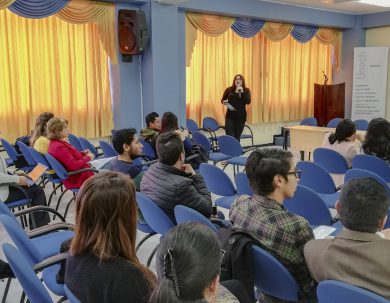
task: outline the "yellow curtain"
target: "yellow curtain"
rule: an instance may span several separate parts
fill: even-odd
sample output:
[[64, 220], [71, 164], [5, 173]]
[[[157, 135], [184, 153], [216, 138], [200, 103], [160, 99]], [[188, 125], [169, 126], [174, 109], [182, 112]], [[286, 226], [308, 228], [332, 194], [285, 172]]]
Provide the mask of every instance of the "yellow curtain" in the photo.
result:
[[316, 38], [305, 44], [298, 43], [289, 35], [281, 41], [275, 42], [268, 39], [262, 31], [252, 38], [241, 38], [230, 29], [222, 35], [217, 37], [210, 37], [198, 31], [190, 65], [187, 69], [186, 89], [187, 117], [191, 118], [200, 123], [203, 117], [210, 116], [217, 118], [218, 122], [224, 125], [224, 107], [220, 102], [224, 89], [232, 84], [234, 74], [243, 74], [247, 85], [252, 91], [252, 103], [248, 108], [248, 123], [272, 122], [298, 120], [304, 117], [313, 115], [313, 105], [314, 83], [322, 83], [322, 70], [328, 75], [331, 83], [332, 59], [332, 45], [322, 45]]
[[13, 4], [13, 2], [17, 1], [15, 0], [0, 0], [0, 10], [6, 8], [11, 5]]
[[201, 14], [195, 13], [185, 13], [188, 19], [195, 28], [210, 36], [217, 36], [221, 35], [228, 30], [235, 20], [235, 18], [231, 17], [212, 15]]
[[106, 51], [111, 59], [111, 63], [116, 64], [117, 62], [117, 50], [115, 22], [116, 22], [115, 15], [115, 4], [107, 3], [97, 1], [77, 0], [72, 0], [60, 11], [55, 15], [63, 20], [70, 23], [79, 24], [94, 22], [96, 23], [100, 38]]
[[6, 10], [0, 10], [0, 17], [0, 84], [0, 130], [5, 137], [12, 141], [19, 136], [30, 133], [36, 118], [42, 111], [51, 111], [58, 115], [66, 118], [70, 121], [71, 132], [81, 136], [96, 137], [109, 135], [113, 125], [112, 118], [110, 87], [108, 69], [108, 57], [97, 35], [96, 25], [92, 23], [80, 25], [71, 24], [53, 16], [45, 19], [28, 19], [20, 17]]
[[338, 71], [341, 66], [341, 62], [342, 40], [342, 31], [340, 30], [325, 28], [320, 28], [317, 33], [316, 37], [321, 43], [326, 44], [333, 44], [335, 48], [335, 66]]
[[293, 25], [292, 24], [280, 23], [266, 22], [263, 27], [262, 29], [264, 33], [267, 38], [273, 41], [279, 41], [283, 39], [289, 35], [293, 27]]

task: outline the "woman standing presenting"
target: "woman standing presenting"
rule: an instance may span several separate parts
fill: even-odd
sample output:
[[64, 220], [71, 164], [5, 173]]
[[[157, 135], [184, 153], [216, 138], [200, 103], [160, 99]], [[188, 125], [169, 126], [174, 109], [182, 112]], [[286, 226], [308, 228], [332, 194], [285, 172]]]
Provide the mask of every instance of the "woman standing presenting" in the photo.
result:
[[247, 118], [246, 105], [251, 103], [251, 95], [250, 91], [245, 84], [245, 80], [242, 75], [239, 74], [234, 77], [234, 80], [232, 86], [225, 89], [221, 102], [228, 107], [225, 118], [225, 130], [227, 135], [234, 136], [239, 142]]

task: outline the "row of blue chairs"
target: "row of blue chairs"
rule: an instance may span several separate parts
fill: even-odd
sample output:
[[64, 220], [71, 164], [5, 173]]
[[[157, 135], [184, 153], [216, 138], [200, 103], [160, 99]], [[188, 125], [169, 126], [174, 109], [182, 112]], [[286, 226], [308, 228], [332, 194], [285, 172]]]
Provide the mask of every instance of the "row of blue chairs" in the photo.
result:
[[[367, 120], [363, 119], [358, 119], [353, 121], [355, 125], [357, 130], [359, 130], [366, 131], [368, 127], [369, 123]], [[300, 125], [315, 126], [319, 125], [318, 124], [317, 119], [314, 117], [308, 117], [301, 120]], [[342, 118], [337, 117], [332, 119], [328, 122], [326, 127], [332, 128], [336, 128], [339, 122], [343, 120]]]

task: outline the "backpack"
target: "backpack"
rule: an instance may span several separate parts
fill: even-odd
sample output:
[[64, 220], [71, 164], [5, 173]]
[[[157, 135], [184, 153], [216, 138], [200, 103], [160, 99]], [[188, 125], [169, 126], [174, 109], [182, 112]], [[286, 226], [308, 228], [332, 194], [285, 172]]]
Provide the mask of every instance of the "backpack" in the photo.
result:
[[220, 281], [235, 279], [240, 281], [244, 285], [247, 292], [253, 302], [255, 302], [254, 291], [254, 279], [251, 264], [251, 245], [255, 244], [260, 246], [260, 243], [249, 234], [245, 232], [232, 230], [232, 227], [218, 229], [217, 234], [222, 246], [222, 248], [225, 252], [221, 265]]
[[190, 151], [187, 153], [186, 154], [186, 158], [192, 156], [197, 155], [197, 157], [191, 157], [191, 158], [188, 162], [193, 168], [194, 169], [199, 169], [200, 164], [205, 163], [207, 163], [209, 159], [209, 154], [203, 146], [197, 144], [192, 142], [192, 146]]

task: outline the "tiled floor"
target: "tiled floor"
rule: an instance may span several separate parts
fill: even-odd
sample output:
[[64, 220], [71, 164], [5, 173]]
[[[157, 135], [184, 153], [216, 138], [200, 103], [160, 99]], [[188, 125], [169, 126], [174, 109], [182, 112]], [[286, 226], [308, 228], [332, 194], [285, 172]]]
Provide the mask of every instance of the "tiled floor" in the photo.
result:
[[[158, 244], [159, 240], [159, 236], [155, 235], [144, 243], [139, 250], [137, 254], [140, 260], [145, 265], [150, 254], [154, 247]], [[15, 303], [20, 301], [21, 289], [17, 281], [13, 279], [6, 303]], [[0, 224], [0, 244], [7, 242], [12, 243], [12, 242]], [[75, 218], [74, 203], [70, 207], [68, 216], [67, 217], [67, 222], [74, 223]], [[60, 213], [63, 213], [66, 205], [65, 201], [69, 201], [71, 194], [67, 193], [64, 197], [60, 206]], [[4, 291], [5, 287], [5, 280], [0, 282], [0, 294], [2, 295]], [[233, 171], [231, 167], [227, 167], [226, 171], [233, 181]], [[48, 198], [52, 188], [51, 186], [47, 186], [45, 190]], [[138, 232], [137, 237], [138, 241], [146, 235], [142, 232]], [[56, 203], [59, 195], [55, 196], [52, 202], [53, 208]], [[228, 210], [220, 209], [226, 215], [224, 216], [228, 217]], [[4, 260], [5, 259], [1, 249], [0, 250], [0, 258]], [[154, 259], [151, 265], [152, 270], [155, 270], [155, 264]], [[53, 296], [54, 301], [58, 301], [59, 297]], [[298, 152], [294, 156], [298, 161]], [[213, 201], [215, 198], [213, 196]]]

